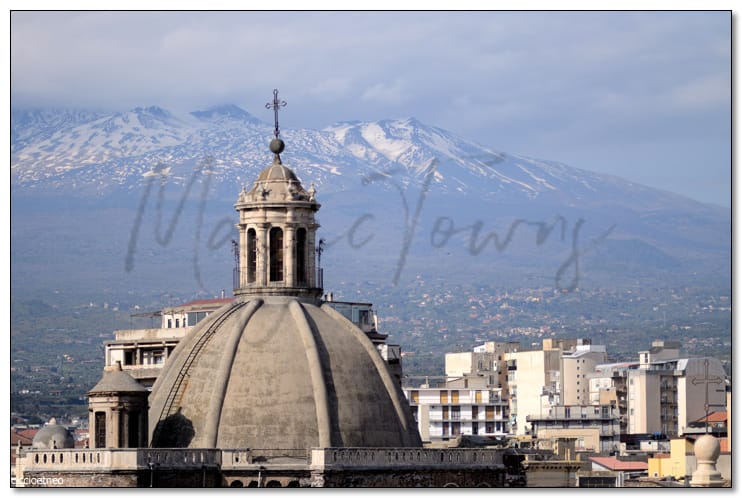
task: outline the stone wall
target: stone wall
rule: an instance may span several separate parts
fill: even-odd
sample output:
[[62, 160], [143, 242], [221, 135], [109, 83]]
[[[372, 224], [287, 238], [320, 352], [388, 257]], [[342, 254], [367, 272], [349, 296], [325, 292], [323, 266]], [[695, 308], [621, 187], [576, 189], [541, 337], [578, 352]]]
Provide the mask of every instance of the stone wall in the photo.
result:
[[197, 449], [141, 449], [30, 450], [18, 460], [18, 470], [25, 480], [19, 486], [44, 487], [391, 487], [506, 487], [506, 470], [503, 461], [503, 450], [479, 449], [367, 448], [334, 448], [303, 450]]
[[417, 469], [408, 468], [381, 472], [377, 470], [353, 470], [318, 472], [313, 472], [309, 484], [313, 487], [358, 487], [365, 488], [382, 487], [391, 488], [414, 487], [434, 487], [438, 488], [447, 487], [505, 487], [505, 470], [496, 471], [483, 469], [469, 470]]

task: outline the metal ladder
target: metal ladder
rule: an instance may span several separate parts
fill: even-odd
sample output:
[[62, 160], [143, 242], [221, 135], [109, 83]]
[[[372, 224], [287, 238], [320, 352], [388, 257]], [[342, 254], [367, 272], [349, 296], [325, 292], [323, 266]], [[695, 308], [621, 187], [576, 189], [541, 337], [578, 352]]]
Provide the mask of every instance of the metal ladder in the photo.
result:
[[234, 304], [232, 308], [221, 314], [198, 339], [189, 353], [178, 374], [166, 399], [152, 438], [153, 441], [158, 439], [159, 433], [161, 426], [160, 422], [164, 421], [168, 417], [174, 414], [173, 408], [179, 406], [187, 384], [186, 379], [188, 378], [190, 368], [202, 349], [213, 336], [217, 329], [230, 317], [247, 303], [242, 302]]

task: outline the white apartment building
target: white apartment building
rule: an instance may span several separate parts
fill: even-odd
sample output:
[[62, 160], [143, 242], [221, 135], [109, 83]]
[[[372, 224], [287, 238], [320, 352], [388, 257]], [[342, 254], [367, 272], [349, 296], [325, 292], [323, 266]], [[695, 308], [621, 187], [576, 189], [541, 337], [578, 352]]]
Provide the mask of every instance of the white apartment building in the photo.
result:
[[484, 377], [472, 377], [448, 381], [442, 387], [427, 387], [423, 386], [416, 388], [408, 387], [403, 389], [412, 409], [422, 440], [428, 442], [454, 439], [459, 435], [502, 436], [508, 434], [508, 401], [502, 397], [501, 389], [489, 389]]
[[532, 425], [528, 423], [528, 417], [540, 418], [549, 412], [552, 407], [563, 405], [587, 405], [590, 401], [589, 380], [588, 376], [596, 365], [606, 360], [606, 347], [601, 345], [592, 345], [588, 339], [544, 339], [541, 350], [515, 351], [505, 354], [507, 373], [507, 381], [511, 412], [511, 428], [516, 435], [524, 435], [531, 434]]

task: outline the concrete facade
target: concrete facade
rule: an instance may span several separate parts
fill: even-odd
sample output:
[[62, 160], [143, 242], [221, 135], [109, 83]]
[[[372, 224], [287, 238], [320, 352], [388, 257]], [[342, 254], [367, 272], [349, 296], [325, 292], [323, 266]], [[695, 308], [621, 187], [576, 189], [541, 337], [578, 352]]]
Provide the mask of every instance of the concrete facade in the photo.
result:
[[444, 386], [433, 388], [428, 387], [414, 388], [408, 387], [403, 390], [412, 409], [422, 440], [432, 442], [453, 439], [460, 435], [502, 436], [508, 433], [509, 407], [507, 400], [502, 397], [501, 390], [490, 389], [483, 378], [464, 379], [447, 382]]
[[726, 391], [725, 374], [722, 363], [717, 358], [678, 358], [679, 350], [674, 342], [665, 350], [663, 341], [654, 341], [652, 350], [640, 352], [640, 362], [597, 365], [594, 372], [589, 378], [592, 392], [607, 398], [614, 397], [620, 411], [622, 432], [626, 434], [646, 434], [661, 433], [673, 438], [683, 434], [690, 424], [706, 415], [707, 377], [709, 413], [726, 407]]

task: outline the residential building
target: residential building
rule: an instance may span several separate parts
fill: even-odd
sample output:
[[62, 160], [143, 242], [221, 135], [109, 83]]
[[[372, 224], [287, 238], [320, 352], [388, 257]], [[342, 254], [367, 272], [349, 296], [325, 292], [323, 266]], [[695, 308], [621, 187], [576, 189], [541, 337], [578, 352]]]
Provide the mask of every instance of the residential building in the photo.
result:
[[417, 386], [407, 386], [403, 389], [410, 404], [423, 441], [433, 442], [455, 438], [460, 435], [501, 436], [510, 433], [509, 401], [507, 394], [507, 370], [505, 366], [505, 353], [519, 350], [520, 344], [516, 342], [502, 342], [488, 341], [469, 352], [445, 354], [445, 376], [440, 377], [440, 384], [432, 387], [427, 376], [425, 384]]
[[421, 437], [424, 442], [432, 442], [453, 439], [460, 435], [503, 436], [508, 433], [508, 401], [502, 397], [502, 389], [491, 389], [485, 377], [464, 377], [450, 380], [439, 387], [407, 387], [403, 389], [412, 409], [413, 416], [417, 423]]
[[531, 426], [533, 437], [538, 438], [567, 437], [576, 438], [576, 451], [590, 451], [606, 455], [618, 454], [620, 443], [620, 433], [618, 411], [615, 405], [557, 405], [549, 408], [548, 412], [543, 415], [530, 415], [525, 418]]
[[538, 350], [514, 351], [505, 354], [511, 417], [511, 430], [518, 435], [531, 434], [531, 428], [527, 421], [528, 416], [543, 416], [552, 406], [588, 404], [590, 398], [588, 376], [592, 371], [594, 366], [606, 358], [605, 346], [592, 345], [590, 339], [557, 339], [549, 338], [543, 340], [542, 348]]
[[683, 435], [690, 423], [710, 413], [726, 406], [726, 385], [724, 367], [717, 358], [679, 358], [679, 344], [675, 342], [653, 341], [651, 350], [639, 352], [639, 362], [631, 363], [598, 365], [590, 379], [592, 398], [615, 398], [620, 413], [622, 432], [626, 434], [661, 434], [671, 437]]

